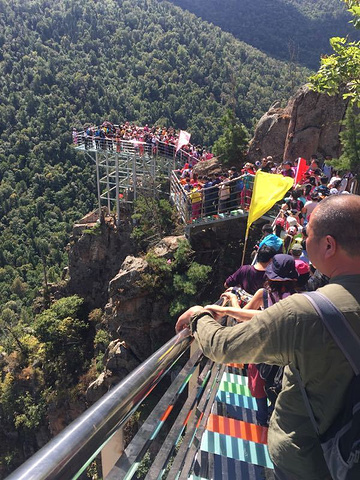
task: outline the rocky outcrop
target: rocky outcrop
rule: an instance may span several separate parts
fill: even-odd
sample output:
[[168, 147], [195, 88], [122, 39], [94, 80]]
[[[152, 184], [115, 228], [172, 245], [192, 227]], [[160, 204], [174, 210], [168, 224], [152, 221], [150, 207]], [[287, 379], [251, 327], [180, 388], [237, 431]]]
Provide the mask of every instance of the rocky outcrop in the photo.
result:
[[280, 163], [284, 160], [294, 160], [298, 157], [309, 159], [312, 154], [316, 154], [323, 159], [327, 154], [337, 159], [340, 154], [340, 148], [339, 133], [341, 129], [341, 122], [345, 115], [347, 103], [340, 95], [333, 96], [317, 93], [304, 86], [289, 101], [285, 108], [280, 108], [278, 104], [273, 105], [269, 110], [260, 120], [256, 128], [254, 136], [250, 143], [248, 154], [248, 159], [253, 162], [260, 160], [265, 156], [271, 155], [275, 161]]
[[[135, 357], [142, 361], [158, 348], [169, 338], [174, 334], [173, 327], [168, 321], [169, 317], [168, 310], [169, 306], [167, 300], [163, 298], [163, 292], [153, 292], [153, 279], [148, 275], [148, 266], [146, 260], [140, 257], [129, 256], [124, 261], [119, 272], [111, 281], [109, 285], [109, 296], [110, 300], [107, 306], [107, 327], [112, 332], [116, 331], [119, 338], [129, 346]], [[178, 247], [179, 241], [184, 240], [184, 236], [173, 236], [165, 238], [151, 250], [155, 256], [170, 260]]]
[[78, 294], [85, 299], [85, 307], [89, 310], [102, 307], [106, 304], [108, 297], [108, 286], [111, 279], [117, 274], [124, 259], [135, 250], [130, 235], [130, 227], [125, 221], [120, 224], [119, 228], [116, 227], [112, 217], [103, 217], [101, 222], [94, 222], [95, 218], [93, 214], [90, 218], [91, 222], [80, 221], [76, 226], [69, 248], [69, 279], [66, 286], [66, 295]]
[[290, 102], [292, 112], [286, 139], [284, 153], [284, 159], [288, 159], [292, 160], [300, 156], [304, 158], [309, 158], [311, 154], [317, 153], [323, 159], [327, 154], [337, 159], [340, 154], [340, 147], [339, 134], [341, 130], [341, 122], [345, 115], [347, 104], [340, 95], [331, 96], [317, 93], [304, 86]]
[[217, 157], [213, 157], [213, 158], [206, 161], [201, 161], [197, 163], [194, 167], [193, 172], [200, 176], [219, 175], [222, 171], [222, 166]]
[[106, 368], [95, 381], [90, 384], [87, 390], [86, 395], [87, 401], [93, 403], [103, 396], [113, 385], [115, 385], [123, 378], [139, 365], [139, 361], [123, 341], [115, 340], [110, 343], [106, 352]]
[[[169, 322], [169, 304], [161, 292], [154, 292], [153, 281], [149, 273], [149, 267], [145, 258], [128, 255], [122, 264], [120, 270], [109, 283], [109, 302], [106, 306], [102, 327], [109, 331], [116, 340], [110, 344], [105, 355], [105, 370], [89, 387], [87, 394], [88, 401], [94, 401], [98, 398], [114, 384], [123, 378], [174, 335], [174, 325]], [[184, 236], [172, 237], [165, 238], [152, 249], [152, 253], [159, 258], [164, 258], [171, 261], [180, 241], [184, 240]]]
[[291, 109], [289, 105], [284, 108], [280, 108], [279, 101], [272, 106], [270, 108], [268, 112], [263, 115], [257, 125], [254, 136], [250, 143], [248, 154], [248, 159], [254, 163], [269, 155], [273, 157], [274, 161], [279, 163], [282, 162], [286, 138], [291, 116]]

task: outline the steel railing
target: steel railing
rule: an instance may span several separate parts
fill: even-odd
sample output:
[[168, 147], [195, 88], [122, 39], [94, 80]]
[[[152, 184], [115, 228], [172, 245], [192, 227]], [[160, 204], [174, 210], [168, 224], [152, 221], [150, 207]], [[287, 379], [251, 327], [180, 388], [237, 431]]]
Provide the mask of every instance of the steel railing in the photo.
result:
[[91, 136], [87, 135], [85, 131], [82, 131], [77, 133], [76, 140], [74, 144], [77, 149], [92, 152], [111, 152], [125, 155], [152, 156], [159, 156], [167, 158], [168, 160], [175, 161], [176, 165], [181, 167], [186, 163], [196, 164], [199, 160], [184, 150], [180, 148], [176, 154], [174, 144], [158, 141], [154, 144], [135, 140], [125, 140], [114, 137], [107, 137], [101, 138], [93, 135]]
[[192, 340], [188, 330], [184, 330], [170, 340], [91, 407], [9, 476], [6, 480], [66, 480], [76, 478], [82, 473], [84, 469], [95, 457], [112, 436], [127, 420], [163, 377], [188, 348]]
[[[231, 180], [226, 180], [216, 185], [205, 188], [195, 189], [190, 185], [190, 191], [185, 189], [186, 183], [181, 179], [179, 171], [173, 171], [171, 176], [170, 187], [170, 198], [176, 208], [183, 223], [188, 224], [195, 224], [213, 221], [218, 221], [229, 217], [241, 215], [247, 215], [251, 200], [254, 180], [253, 176], [247, 178], [245, 184], [243, 175]], [[243, 182], [243, 186], [241, 190], [238, 186], [238, 181]]]

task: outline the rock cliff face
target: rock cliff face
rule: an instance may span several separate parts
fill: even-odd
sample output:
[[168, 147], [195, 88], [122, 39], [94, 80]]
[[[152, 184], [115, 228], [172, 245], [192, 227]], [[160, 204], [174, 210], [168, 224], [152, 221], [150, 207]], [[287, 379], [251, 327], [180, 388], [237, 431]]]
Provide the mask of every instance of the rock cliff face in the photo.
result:
[[339, 133], [341, 129], [340, 123], [343, 119], [346, 111], [347, 102], [342, 99], [341, 95], [330, 96], [313, 92], [304, 85], [289, 101], [285, 108], [279, 108], [278, 104], [273, 105], [269, 110], [260, 120], [256, 128], [254, 136], [250, 144], [248, 155], [249, 160], [253, 162], [260, 160], [265, 156], [271, 155], [277, 163], [286, 160], [294, 160], [298, 157], [309, 159], [312, 154], [317, 154], [321, 157], [328, 155], [338, 158], [340, 151]]
[[74, 226], [73, 237], [69, 249], [69, 278], [66, 289], [68, 295], [77, 294], [85, 299], [85, 307], [89, 310], [104, 306], [108, 297], [108, 286], [110, 281], [118, 272], [122, 263], [126, 256], [134, 252], [134, 246], [130, 236], [130, 225], [125, 221], [121, 223], [120, 227], [116, 228], [111, 217], [102, 216], [100, 223], [95, 220], [99, 217], [96, 213], [92, 213], [82, 219], [79, 223]]
[[[110, 343], [105, 356], [105, 370], [89, 387], [87, 393], [87, 399], [92, 402], [97, 400], [114, 384], [123, 378], [174, 335], [174, 325], [169, 323], [169, 303], [163, 299], [160, 291], [157, 297], [143, 280], [143, 275], [148, 272], [148, 265], [145, 259], [129, 255], [123, 262], [119, 271], [109, 283], [109, 301], [106, 307], [102, 327], [107, 329], [116, 340]], [[185, 239], [182, 235], [177, 237], [166, 237], [152, 250], [157, 257], [171, 259], [180, 241]]]

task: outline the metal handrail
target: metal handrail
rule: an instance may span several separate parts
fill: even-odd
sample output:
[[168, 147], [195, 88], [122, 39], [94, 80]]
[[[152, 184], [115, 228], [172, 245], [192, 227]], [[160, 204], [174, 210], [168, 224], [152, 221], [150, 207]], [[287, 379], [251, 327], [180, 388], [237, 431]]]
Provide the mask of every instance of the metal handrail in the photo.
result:
[[[250, 205], [254, 179], [248, 177], [242, 191], [236, 191], [235, 188], [237, 181], [245, 179], [245, 175], [241, 175], [233, 179], [227, 179], [220, 183], [210, 187], [203, 187], [199, 190], [201, 199], [195, 213], [192, 203], [192, 192], [186, 191], [181, 182], [179, 171], [173, 171], [171, 176], [170, 189], [170, 198], [176, 208], [183, 223], [188, 224], [215, 221], [234, 216], [247, 216], [247, 211]], [[220, 195], [220, 187], [225, 184], [229, 189], [229, 197], [225, 200], [221, 200]]]
[[175, 151], [176, 145], [171, 143], [166, 144], [166, 143], [159, 140], [155, 145], [137, 140], [130, 140], [118, 139], [115, 137], [106, 137], [102, 138], [91, 135], [87, 135], [85, 131], [77, 132], [76, 143], [73, 145], [80, 150], [114, 152], [121, 154], [132, 154], [137, 153], [141, 155], [146, 154], [150, 156], [155, 156], [159, 155], [172, 160], [176, 159], [180, 166], [184, 165], [186, 162], [195, 164], [200, 160], [184, 150], [180, 148], [175, 156]]
[[158, 350], [97, 402], [9, 476], [7, 480], [62, 480], [72, 478], [82, 470], [97, 454], [118, 428], [120, 428], [163, 377], [171, 367], [187, 349], [193, 339], [189, 334], [189, 330], [185, 329], [170, 340]]

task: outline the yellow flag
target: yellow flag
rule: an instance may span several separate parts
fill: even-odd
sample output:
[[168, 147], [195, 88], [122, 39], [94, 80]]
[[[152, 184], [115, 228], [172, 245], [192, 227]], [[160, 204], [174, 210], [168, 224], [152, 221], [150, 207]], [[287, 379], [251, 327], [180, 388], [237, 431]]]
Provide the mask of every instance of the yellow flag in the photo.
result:
[[246, 238], [247, 238], [249, 229], [251, 224], [267, 212], [275, 203], [283, 198], [288, 190], [293, 186], [294, 180], [293, 178], [287, 177], [277, 174], [271, 174], [260, 171], [257, 171], [254, 182], [252, 198], [249, 211], [246, 232]]

